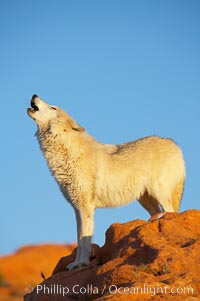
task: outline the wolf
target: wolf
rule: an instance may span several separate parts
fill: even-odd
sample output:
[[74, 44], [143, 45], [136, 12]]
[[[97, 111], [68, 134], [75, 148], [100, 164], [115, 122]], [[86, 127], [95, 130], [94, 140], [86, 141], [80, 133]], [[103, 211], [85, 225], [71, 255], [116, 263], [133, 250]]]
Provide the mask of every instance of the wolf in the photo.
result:
[[155, 213], [177, 212], [179, 208], [184, 186], [185, 176], [185, 165], [182, 152], [178, 145], [172, 140], [168, 138], [161, 138], [157, 136], [149, 136], [130, 142], [118, 145], [100, 143], [94, 138], [80, 125], [69, 115], [59, 107], [50, 105], [34, 94], [31, 100], [31, 107], [27, 109], [28, 115], [36, 122], [38, 129], [36, 133], [40, 147], [51, 172], [58, 184], [63, 195], [71, 204], [74, 209], [77, 223], [77, 240], [78, 244], [77, 253], [75, 261], [69, 264], [66, 268], [68, 270], [90, 264], [91, 246], [91, 241], [94, 229], [94, 214], [96, 208], [115, 207], [127, 204], [132, 201], [137, 200], [149, 213], [152, 217]]

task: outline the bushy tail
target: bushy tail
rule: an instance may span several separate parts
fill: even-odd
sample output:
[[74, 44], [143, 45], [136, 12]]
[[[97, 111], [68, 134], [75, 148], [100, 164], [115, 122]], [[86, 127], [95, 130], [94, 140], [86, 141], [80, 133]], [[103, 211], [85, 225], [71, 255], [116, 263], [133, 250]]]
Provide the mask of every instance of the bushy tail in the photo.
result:
[[185, 178], [184, 176], [176, 186], [174, 190], [173, 189], [172, 198], [172, 204], [175, 212], [178, 212], [179, 210], [180, 205], [183, 193]]

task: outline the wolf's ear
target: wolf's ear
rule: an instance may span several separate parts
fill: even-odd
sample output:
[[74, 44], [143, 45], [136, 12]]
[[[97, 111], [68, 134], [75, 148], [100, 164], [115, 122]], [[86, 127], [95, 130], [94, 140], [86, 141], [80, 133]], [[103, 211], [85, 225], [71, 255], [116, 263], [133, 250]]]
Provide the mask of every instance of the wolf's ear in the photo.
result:
[[73, 130], [81, 132], [85, 131], [85, 129], [81, 126], [77, 124], [71, 128], [73, 129]]
[[73, 130], [81, 132], [85, 131], [85, 129], [74, 121], [75, 120], [68, 120], [68, 121], [70, 125]]

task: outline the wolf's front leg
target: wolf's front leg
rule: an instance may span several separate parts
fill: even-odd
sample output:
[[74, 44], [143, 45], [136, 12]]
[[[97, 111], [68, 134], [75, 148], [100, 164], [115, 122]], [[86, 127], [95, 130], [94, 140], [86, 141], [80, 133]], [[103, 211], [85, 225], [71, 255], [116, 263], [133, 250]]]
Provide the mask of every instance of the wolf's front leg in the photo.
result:
[[77, 226], [77, 238], [78, 242], [77, 253], [75, 261], [67, 265], [66, 269], [69, 270], [79, 267], [85, 266], [90, 264], [90, 260], [89, 258], [91, 254], [91, 241], [94, 229], [94, 208], [90, 206], [86, 206], [84, 203], [85, 206], [80, 206], [80, 208], [76, 208], [75, 210]]

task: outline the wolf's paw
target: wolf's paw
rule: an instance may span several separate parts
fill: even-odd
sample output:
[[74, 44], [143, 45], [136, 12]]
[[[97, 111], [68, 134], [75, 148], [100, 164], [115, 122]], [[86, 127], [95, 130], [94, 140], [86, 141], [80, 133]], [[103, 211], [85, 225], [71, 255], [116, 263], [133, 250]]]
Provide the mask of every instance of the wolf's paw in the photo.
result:
[[68, 271], [74, 269], [88, 266], [89, 264], [90, 266], [90, 261], [85, 261], [83, 262], [79, 261], [75, 261], [71, 263], [66, 266], [66, 270]]
[[162, 212], [158, 214], [156, 219], [159, 220], [166, 214], [166, 212]]

